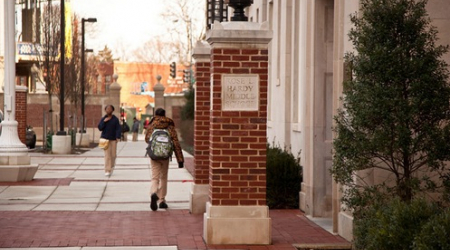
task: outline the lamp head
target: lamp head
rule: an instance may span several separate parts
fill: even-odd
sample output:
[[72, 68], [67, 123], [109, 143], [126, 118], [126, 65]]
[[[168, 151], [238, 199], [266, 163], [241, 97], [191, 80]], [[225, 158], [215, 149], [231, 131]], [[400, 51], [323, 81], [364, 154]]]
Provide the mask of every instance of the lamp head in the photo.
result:
[[97, 18], [89, 18], [85, 19], [87, 18], [82, 18], [82, 22], [97, 22]]

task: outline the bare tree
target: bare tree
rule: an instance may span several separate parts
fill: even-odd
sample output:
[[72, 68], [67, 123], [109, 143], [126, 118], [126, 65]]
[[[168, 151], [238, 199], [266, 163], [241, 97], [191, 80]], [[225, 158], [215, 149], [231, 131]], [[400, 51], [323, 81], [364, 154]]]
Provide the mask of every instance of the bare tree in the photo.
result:
[[43, 46], [42, 63], [44, 74], [44, 84], [47, 92], [48, 98], [50, 117], [49, 121], [50, 127], [50, 132], [54, 132], [53, 125], [53, 119], [52, 114], [53, 110], [52, 105], [52, 96], [56, 90], [59, 82], [60, 77], [59, 72], [59, 50], [61, 30], [60, 29], [60, 5], [55, 5], [50, 2], [47, 2], [43, 10], [42, 21], [42, 32], [43, 36], [42, 38]]
[[114, 55], [116, 55], [118, 60], [124, 61], [128, 61], [131, 58], [129, 53], [128, 50], [128, 46], [125, 45], [122, 39], [120, 39], [116, 41], [116, 43], [114, 51]]
[[[73, 33], [72, 36], [72, 57], [68, 61], [66, 68], [67, 68], [65, 78], [68, 86], [64, 89], [67, 89], [67, 97], [71, 104], [71, 113], [73, 114], [77, 114], [77, 109], [78, 111], [80, 106], [81, 88], [81, 53], [83, 53], [81, 50], [81, 37], [78, 17], [75, 14], [72, 20]], [[76, 115], [72, 118], [76, 119]]]
[[144, 43], [142, 47], [137, 49], [132, 52], [133, 56], [138, 60], [143, 62], [154, 63], [168, 63], [172, 58], [177, 57], [180, 50], [181, 49], [176, 46], [180, 43], [177, 44], [171, 41], [164, 41], [161, 36], [155, 38]]
[[136, 58], [142, 61], [160, 63], [167, 63], [173, 60], [186, 65], [190, 63], [194, 44], [204, 36], [205, 32], [204, 25], [196, 25], [200, 23], [203, 24], [204, 16], [195, 13], [205, 13], [205, 0], [167, 0], [166, 8], [161, 17], [163, 19], [169, 24], [168, 31], [165, 36], [159, 36], [147, 42], [133, 53]]

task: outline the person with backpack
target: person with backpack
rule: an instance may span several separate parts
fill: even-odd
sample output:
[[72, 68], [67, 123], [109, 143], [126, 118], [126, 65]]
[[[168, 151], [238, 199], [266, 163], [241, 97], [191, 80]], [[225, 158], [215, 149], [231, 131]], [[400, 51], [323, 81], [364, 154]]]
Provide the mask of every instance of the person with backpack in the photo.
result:
[[159, 208], [164, 209], [168, 208], [165, 198], [167, 193], [167, 185], [169, 161], [172, 157], [172, 152], [174, 152], [178, 163], [178, 168], [183, 168], [184, 164], [184, 159], [173, 120], [165, 116], [165, 109], [159, 108], [155, 111], [155, 115], [151, 120], [147, 128], [145, 140], [149, 145], [147, 149], [148, 155], [150, 156], [152, 176], [151, 184], [150, 197], [151, 200], [150, 205], [151, 210], [155, 211]]

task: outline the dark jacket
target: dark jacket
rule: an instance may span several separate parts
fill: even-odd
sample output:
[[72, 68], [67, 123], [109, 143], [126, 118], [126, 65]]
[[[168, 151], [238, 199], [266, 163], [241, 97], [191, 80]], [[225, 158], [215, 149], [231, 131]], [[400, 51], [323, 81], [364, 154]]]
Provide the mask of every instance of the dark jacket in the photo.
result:
[[104, 121], [105, 117], [106, 118], [106, 114], [100, 121], [98, 125], [98, 128], [101, 132], [102, 130], [101, 137], [109, 140], [113, 140], [120, 139], [121, 137], [121, 128], [119, 120], [115, 115], [112, 115], [112, 117], [109, 121], [105, 122]]
[[184, 158], [183, 156], [181, 147], [178, 139], [177, 134], [173, 120], [169, 118], [161, 116], [155, 116], [150, 122], [149, 126], [147, 128], [145, 139], [146, 142], [148, 143], [152, 134], [154, 129], [167, 129], [169, 132], [170, 136], [171, 136], [174, 147], [174, 151], [177, 159], [177, 162], [180, 163], [184, 162]]
[[139, 131], [140, 122], [141, 121], [138, 120], [134, 121], [134, 122], [132, 126], [131, 132], [134, 133], [138, 133]]

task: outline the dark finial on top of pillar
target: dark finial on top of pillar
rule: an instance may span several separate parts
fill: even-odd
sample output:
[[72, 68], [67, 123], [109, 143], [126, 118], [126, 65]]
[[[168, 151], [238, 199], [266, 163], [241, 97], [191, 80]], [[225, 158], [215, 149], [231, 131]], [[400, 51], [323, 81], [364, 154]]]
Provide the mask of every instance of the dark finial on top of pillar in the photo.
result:
[[245, 13], [244, 9], [252, 5], [253, 4], [253, 0], [225, 0], [225, 4], [226, 3], [231, 7], [234, 9], [234, 14], [231, 18], [231, 21], [248, 21], [248, 17], [244, 15], [246, 14]]

